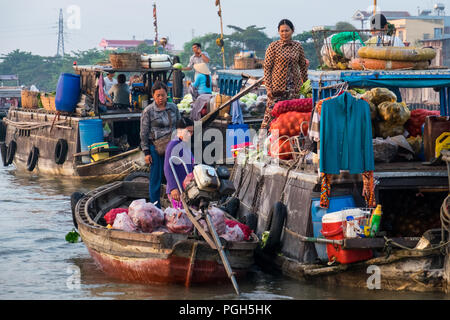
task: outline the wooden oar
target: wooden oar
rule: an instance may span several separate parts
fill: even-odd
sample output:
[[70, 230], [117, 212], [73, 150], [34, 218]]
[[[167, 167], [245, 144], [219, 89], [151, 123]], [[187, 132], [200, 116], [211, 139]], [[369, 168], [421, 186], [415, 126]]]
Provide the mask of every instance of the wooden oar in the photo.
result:
[[250, 86], [242, 90], [234, 96], [229, 100], [213, 111], [204, 116], [201, 120], [202, 122], [202, 126], [205, 127], [209, 125], [217, 116], [220, 111], [235, 101], [239, 99], [248, 93], [256, 87], [258, 87], [263, 82], [264, 78], [262, 77], [253, 84]]
[[216, 246], [228, 276], [230, 279], [232, 283], [237, 295], [240, 295], [240, 293], [238, 285], [235, 277], [235, 273], [233, 272], [226, 255], [224, 251], [224, 248], [215, 229], [211, 220], [211, 218], [208, 212], [206, 211], [205, 213], [206, 221], [214, 240], [215, 240]]

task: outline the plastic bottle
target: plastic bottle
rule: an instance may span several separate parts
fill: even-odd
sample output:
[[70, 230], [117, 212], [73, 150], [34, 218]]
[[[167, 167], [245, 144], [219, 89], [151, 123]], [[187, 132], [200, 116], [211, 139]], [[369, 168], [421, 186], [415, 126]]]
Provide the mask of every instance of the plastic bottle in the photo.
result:
[[353, 216], [349, 216], [345, 219], [347, 220], [346, 228], [346, 232], [345, 237], [348, 238], [356, 238], [357, 235], [356, 234], [354, 224], [355, 226], [355, 221]]
[[379, 230], [381, 219], [382, 213], [382, 209], [381, 205], [377, 205], [376, 209], [375, 210], [372, 215], [371, 219], [370, 224], [371, 229], [370, 234], [371, 237], [374, 237]]

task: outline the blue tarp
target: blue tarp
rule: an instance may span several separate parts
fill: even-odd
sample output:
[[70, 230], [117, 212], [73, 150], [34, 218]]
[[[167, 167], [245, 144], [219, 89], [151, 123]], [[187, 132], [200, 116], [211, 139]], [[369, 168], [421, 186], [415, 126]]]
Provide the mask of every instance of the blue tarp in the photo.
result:
[[350, 87], [387, 87], [410, 88], [425, 88], [446, 87], [450, 87], [450, 79], [397, 79], [393, 80], [383, 79], [368, 79], [365, 77], [343, 77], [342, 80], [348, 83]]

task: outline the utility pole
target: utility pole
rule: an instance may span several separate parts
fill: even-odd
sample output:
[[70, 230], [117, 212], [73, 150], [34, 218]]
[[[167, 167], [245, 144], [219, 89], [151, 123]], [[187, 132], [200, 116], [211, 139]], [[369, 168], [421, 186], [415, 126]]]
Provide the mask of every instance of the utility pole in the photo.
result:
[[63, 12], [61, 8], [60, 10], [59, 17], [59, 21], [58, 25], [59, 25], [58, 37], [57, 52], [56, 56], [58, 57], [60, 56], [64, 56], [64, 27]]

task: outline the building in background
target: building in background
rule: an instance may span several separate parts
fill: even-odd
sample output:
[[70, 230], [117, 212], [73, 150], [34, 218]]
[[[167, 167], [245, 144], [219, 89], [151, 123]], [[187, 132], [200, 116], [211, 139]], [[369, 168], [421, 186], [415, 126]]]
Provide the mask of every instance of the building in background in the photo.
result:
[[[356, 20], [361, 22], [361, 29], [370, 29], [370, 18], [373, 14], [373, 12], [369, 12], [360, 10], [357, 10], [351, 19]], [[406, 11], [382, 11], [378, 13], [380, 13], [384, 15], [387, 19], [388, 20], [395, 19], [399, 19], [407, 17], [410, 17], [410, 13]]]
[[403, 42], [412, 46], [419, 45], [421, 40], [436, 39], [442, 38], [445, 34], [450, 34], [450, 17], [446, 16], [435, 16], [428, 15], [424, 16], [412, 16], [400, 19], [388, 19], [389, 23], [393, 24], [396, 29], [396, 36], [400, 38]]

